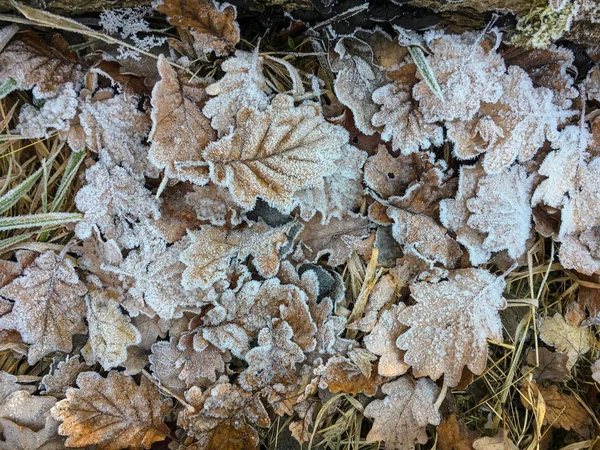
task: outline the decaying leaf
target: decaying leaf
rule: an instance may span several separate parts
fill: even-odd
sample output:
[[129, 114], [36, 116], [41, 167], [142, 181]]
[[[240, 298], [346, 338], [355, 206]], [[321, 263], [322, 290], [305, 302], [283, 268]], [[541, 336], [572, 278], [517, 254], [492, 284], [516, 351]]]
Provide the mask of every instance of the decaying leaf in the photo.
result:
[[545, 407], [545, 412], [543, 423], [548, 424], [555, 428], [562, 428], [566, 430], [572, 430], [576, 432], [585, 439], [589, 439], [591, 434], [592, 419], [588, 412], [575, 397], [561, 393], [556, 385], [551, 385], [547, 387], [534, 382], [526, 381], [521, 388], [521, 401], [526, 408], [532, 409], [532, 403], [528, 394], [530, 392], [540, 395], [543, 399]]
[[385, 448], [407, 450], [413, 449], [416, 443], [425, 444], [428, 440], [426, 425], [440, 425], [441, 417], [434, 405], [439, 392], [438, 388], [431, 380], [424, 378], [415, 381], [408, 374], [398, 379], [382, 386], [382, 392], [387, 396], [382, 400], [375, 400], [368, 404], [364, 412], [365, 416], [374, 419], [373, 426], [366, 437], [368, 442], [385, 441]]
[[571, 378], [571, 374], [568, 366], [568, 355], [564, 353], [550, 351], [545, 348], [539, 348], [536, 358], [536, 351], [532, 349], [528, 352], [526, 361], [528, 365], [534, 367], [533, 372], [533, 379], [537, 382], [548, 380], [554, 382], [561, 382]]
[[85, 304], [82, 297], [88, 290], [80, 280], [71, 262], [62, 255], [57, 255], [51, 251], [41, 255], [25, 269], [23, 275], [0, 290], [0, 295], [4, 298], [14, 301], [12, 311], [0, 318], [0, 328], [18, 331], [25, 342], [30, 344], [28, 359], [29, 363], [33, 364], [46, 355], [55, 351], [62, 351], [68, 353], [72, 350], [72, 339], [73, 334], [86, 332], [86, 327], [83, 318], [85, 314]]
[[332, 392], [342, 392], [352, 394], [364, 393], [365, 395], [372, 396], [376, 393], [378, 386], [382, 384], [385, 380], [379, 375], [375, 364], [371, 364], [370, 370], [366, 371], [349, 358], [341, 356], [334, 356], [328, 360], [319, 382], [319, 387], [328, 389]]
[[588, 231], [593, 227], [600, 226], [600, 218], [596, 213], [600, 208], [600, 157], [596, 157], [587, 164], [579, 167], [577, 175], [577, 187], [570, 193], [570, 197], [565, 203], [562, 213], [562, 220], [560, 232], [560, 236], [582, 233]]
[[52, 371], [44, 376], [40, 383], [40, 389], [43, 394], [50, 395], [60, 399], [64, 398], [68, 388], [74, 386], [78, 375], [83, 372], [89, 370], [88, 366], [80, 361], [79, 355], [74, 355], [63, 361], [53, 364]]
[[418, 282], [411, 285], [411, 294], [417, 303], [399, 312], [398, 320], [410, 328], [396, 340], [398, 348], [406, 351], [403, 361], [412, 366], [415, 377], [429, 376], [436, 381], [442, 374], [450, 386], [456, 386], [460, 380], [465, 365], [476, 375], [483, 373], [486, 367], [487, 351], [487, 339], [502, 342], [502, 326], [498, 311], [506, 307], [506, 301], [502, 296], [505, 286], [505, 281], [482, 269], [461, 269], [449, 272], [448, 280], [435, 283]]
[[83, 372], [77, 378], [78, 389], [72, 388], [67, 390], [67, 398], [57, 403], [52, 409], [52, 415], [62, 422], [59, 428], [59, 433], [67, 438], [65, 445], [80, 447], [96, 444], [98, 450], [117, 450], [127, 447], [133, 449], [149, 449], [153, 443], [164, 439], [169, 430], [162, 420], [170, 408], [170, 401], [161, 399], [158, 389], [146, 377], [142, 377], [139, 385], [130, 377], [113, 371], [105, 378], [94, 372]]
[[240, 30], [235, 20], [237, 14], [235, 6], [226, 3], [220, 4], [212, 0], [194, 0], [190, 1], [180, 0], [163, 0], [155, 7], [158, 11], [166, 15], [173, 26], [188, 28], [194, 39], [194, 47], [199, 55], [214, 51], [217, 56], [222, 56], [227, 54], [233, 46], [239, 42], [240, 36]]
[[600, 226], [596, 226], [578, 236], [568, 235], [560, 239], [561, 245], [559, 252], [559, 259], [563, 267], [567, 269], [574, 269], [587, 275], [592, 275], [596, 273], [600, 273]]
[[118, 301], [121, 297], [120, 293], [106, 289], [92, 289], [86, 298], [87, 312], [87, 319], [89, 330], [89, 338], [87, 344], [81, 351], [85, 358], [87, 363], [91, 365], [95, 362], [99, 362], [106, 371], [123, 364], [127, 358], [127, 348], [140, 343], [141, 336], [138, 330], [130, 323], [130, 319], [121, 312]]
[[467, 429], [462, 421], [458, 421], [456, 414], [451, 414], [447, 419], [443, 419], [437, 429], [437, 445], [440, 450], [472, 450], [474, 439], [477, 433]]
[[186, 392], [186, 399], [193, 409], [185, 409], [178, 415], [178, 425], [184, 429], [198, 440], [197, 445], [199, 449], [250, 450], [258, 449], [259, 441], [258, 433], [254, 427], [267, 427], [271, 424], [269, 417], [258, 397], [241, 389], [239, 386], [224, 382], [219, 382], [202, 394], [199, 388], [193, 387]]
[[567, 354], [568, 358], [567, 368], [570, 370], [576, 363], [580, 357], [588, 352], [593, 344], [593, 336], [589, 328], [575, 327], [568, 324], [560, 313], [556, 313], [553, 317], [548, 317], [544, 318], [539, 329], [539, 338], [547, 344], [554, 346], [556, 350]]
[[152, 129], [148, 138], [152, 143], [149, 153], [150, 160], [160, 169], [165, 169], [166, 176], [183, 180], [191, 181], [197, 184], [205, 184], [208, 180], [208, 166], [203, 163], [202, 152], [207, 145], [216, 138], [216, 132], [211, 128], [210, 120], [202, 113], [202, 109], [209, 97], [205, 90], [207, 83], [200, 79], [190, 79], [186, 74], [179, 74], [169, 64], [164, 56], [160, 56], [157, 64], [161, 79], [154, 87], [152, 94]]
[[203, 221], [207, 221], [211, 224], [217, 226], [222, 226], [226, 224], [233, 226], [237, 226], [242, 222], [245, 210], [235, 203], [229, 191], [225, 188], [213, 185], [205, 186], [194, 186], [192, 191], [185, 194], [185, 202], [195, 213], [198, 220]]
[[492, 437], [483, 437], [478, 439], [473, 442], [473, 448], [476, 450], [518, 450], [518, 448], [512, 440], [511, 440], [500, 431], [496, 436]]
[[369, 235], [369, 224], [367, 218], [354, 214], [349, 214], [340, 219], [333, 218], [327, 225], [321, 224], [318, 217], [313, 217], [309, 222], [305, 223], [301, 232], [298, 236], [298, 248], [294, 257], [299, 260], [307, 260], [315, 263], [323, 256], [328, 255], [327, 264], [333, 267], [341, 265], [350, 257], [352, 253]]

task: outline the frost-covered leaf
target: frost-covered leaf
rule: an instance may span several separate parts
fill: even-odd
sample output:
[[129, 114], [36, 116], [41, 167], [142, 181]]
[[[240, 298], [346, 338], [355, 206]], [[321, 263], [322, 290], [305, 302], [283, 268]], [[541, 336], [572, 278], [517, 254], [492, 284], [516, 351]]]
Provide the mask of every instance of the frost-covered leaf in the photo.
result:
[[560, 240], [561, 244], [558, 256], [563, 267], [567, 269], [574, 269], [582, 273], [589, 275], [600, 273], [600, 227], [594, 227], [578, 236], [566, 236]]
[[508, 74], [499, 81], [505, 93], [497, 103], [486, 103], [472, 119], [455, 121], [448, 124], [448, 137], [454, 144], [454, 154], [461, 159], [471, 159], [485, 152], [483, 166], [488, 173], [497, 173], [517, 159], [521, 162], [530, 160], [546, 140], [555, 141], [558, 137], [557, 127], [572, 114], [560, 109], [554, 104], [552, 91], [546, 88], [535, 88], [528, 74], [521, 67], [513, 66], [508, 69]]
[[[491, 43], [485, 40], [480, 40], [480, 32], [466, 32], [460, 35], [453, 35], [432, 31], [424, 36], [432, 54], [427, 60], [441, 88], [443, 99], [436, 95], [424, 79], [414, 86], [413, 93], [414, 98], [419, 101], [419, 107], [426, 122], [449, 121], [456, 119], [468, 120], [476, 114], [482, 102], [494, 103], [499, 99], [503, 91], [500, 82], [505, 71], [504, 62]], [[422, 74], [418, 73], [417, 77], [422, 78]]]
[[63, 423], [59, 426], [59, 433], [67, 438], [65, 445], [80, 447], [96, 444], [99, 450], [117, 450], [126, 447], [133, 449], [149, 449], [153, 443], [164, 439], [169, 431], [163, 420], [170, 407], [170, 401], [162, 399], [156, 386], [145, 377], [141, 377], [141, 382], [138, 386], [133, 379], [118, 372], [109, 372], [107, 379], [94, 372], [83, 372], [77, 378], [78, 389], [72, 388], [67, 390], [67, 398], [57, 403], [52, 409], [52, 415]]
[[289, 380], [290, 375], [294, 373], [296, 364], [302, 362], [305, 358], [303, 351], [293, 340], [294, 331], [286, 321], [278, 321], [267, 328], [262, 329], [258, 336], [258, 346], [251, 349], [244, 357], [248, 364], [248, 368], [243, 371], [240, 376], [240, 385], [245, 389], [250, 391], [263, 386], [278, 383], [286, 384]]
[[506, 301], [502, 296], [505, 286], [504, 279], [495, 276], [483, 269], [459, 269], [449, 273], [448, 280], [435, 283], [418, 282], [411, 285], [411, 292], [416, 304], [406, 308], [399, 313], [398, 321], [410, 328], [396, 340], [397, 346], [406, 352], [403, 361], [412, 366], [415, 377], [428, 376], [436, 381], [443, 374], [450, 386], [456, 386], [460, 380], [465, 366], [476, 375], [483, 373], [486, 367], [487, 351], [487, 339], [502, 342], [502, 326], [498, 311], [506, 307]]
[[588, 164], [580, 166], [577, 175], [577, 187], [570, 193], [570, 197], [566, 202], [562, 212], [562, 222], [560, 232], [560, 236], [572, 234], [578, 234], [589, 230], [593, 227], [600, 226], [600, 215], [596, 212], [600, 210], [600, 157], [595, 157]]
[[92, 289], [86, 297], [87, 313], [87, 321], [89, 329], [89, 336], [88, 341], [82, 352], [88, 364], [99, 362], [106, 371], [123, 364], [127, 357], [127, 348], [140, 342], [141, 336], [138, 330], [130, 323], [130, 319], [121, 312], [118, 301], [122, 298], [119, 292], [107, 289]]
[[83, 318], [85, 314], [85, 305], [82, 297], [88, 290], [80, 280], [71, 262], [67, 259], [52, 252], [48, 252], [41, 255], [25, 269], [24, 274], [0, 290], [0, 296], [15, 302], [12, 311], [0, 318], [0, 328], [18, 331], [25, 342], [30, 344], [28, 359], [29, 363], [33, 364], [46, 355], [55, 351], [71, 352], [72, 348], [71, 338], [73, 334], [86, 332], [86, 327]]
[[206, 92], [214, 97], [207, 101], [203, 111], [204, 115], [211, 119], [211, 126], [222, 136], [229, 134], [235, 125], [238, 111], [243, 107], [262, 111], [268, 107], [268, 94], [270, 90], [263, 75], [263, 58], [258, 56], [258, 49], [254, 52], [236, 51], [235, 56], [225, 60], [220, 68], [226, 73], [223, 77], [206, 88]]
[[363, 198], [362, 169], [368, 154], [350, 145], [343, 146], [344, 157], [337, 162], [337, 170], [331, 175], [317, 181], [314, 186], [296, 192], [293, 196], [297, 199], [301, 218], [306, 221], [311, 220], [316, 214], [320, 213], [322, 223], [326, 223], [334, 218], [341, 219], [348, 212], [356, 211], [360, 208]]
[[22, 385], [17, 382], [17, 377], [4, 371], [0, 371], [0, 404], [2, 404], [7, 397], [14, 392], [19, 391], [25, 391], [31, 393], [35, 392], [35, 387], [33, 386]]
[[246, 211], [241, 207], [235, 203], [228, 189], [219, 186], [211, 185], [205, 186], [194, 186], [192, 191], [185, 195], [185, 202], [195, 213], [198, 220], [203, 221], [207, 221], [211, 224], [217, 226], [222, 226], [227, 224], [233, 227], [240, 224]]
[[408, 370], [410, 366], [404, 362], [404, 352], [396, 346], [396, 341], [398, 337], [408, 329], [408, 328], [398, 321], [398, 315], [406, 306], [402, 303], [394, 305], [388, 310], [382, 312], [377, 323], [371, 332], [364, 338], [364, 342], [367, 349], [380, 357], [378, 365], [378, 373], [383, 376], [390, 377], [402, 375]]
[[316, 262], [323, 256], [328, 255], [327, 264], [333, 267], [341, 265], [350, 257], [352, 253], [369, 235], [369, 222], [365, 217], [354, 214], [348, 214], [339, 219], [334, 218], [326, 225], [321, 224], [318, 217], [313, 217], [309, 222], [305, 223], [302, 231], [298, 236], [299, 245], [294, 258], [300, 260], [305, 260]]
[[377, 131], [371, 123], [371, 118], [379, 109], [376, 103], [371, 98], [374, 91], [385, 84], [387, 80], [385, 72], [381, 66], [380, 56], [384, 56], [375, 51], [374, 46], [386, 47], [386, 53], [390, 53], [391, 47], [395, 45], [398, 56], [397, 64], [401, 61], [400, 55], [404, 56], [407, 52], [393, 41], [391, 37], [380, 29], [370, 31], [364, 30], [357, 30], [353, 35], [345, 36], [338, 40], [330, 56], [332, 69], [336, 74], [334, 89], [338, 100], [352, 111], [357, 129], [363, 134], [372, 135]]
[[218, 56], [226, 55], [240, 40], [240, 31], [236, 19], [237, 14], [236, 7], [228, 3], [220, 4], [212, 0], [163, 0], [155, 7], [158, 11], [166, 15], [173, 26], [188, 28], [194, 39], [194, 47], [198, 55], [213, 52]]
[[54, 362], [50, 373], [44, 375], [40, 383], [40, 390], [45, 395], [53, 395], [53, 396], [61, 399], [65, 397], [66, 391], [68, 388], [74, 386], [77, 376], [83, 372], [89, 370], [88, 366], [80, 361], [79, 355], [74, 355], [56, 364]]
[[378, 316], [380, 310], [394, 301], [396, 297], [396, 290], [397, 286], [392, 275], [386, 274], [379, 279], [371, 291], [369, 295], [361, 318], [347, 325], [347, 328], [360, 330], [364, 332], [371, 332], [376, 325]]
[[559, 312], [552, 317], [548, 317], [544, 318], [539, 329], [539, 336], [542, 341], [547, 344], [555, 347], [557, 351], [566, 353], [568, 357], [568, 362], [567, 366], [570, 370], [580, 357], [588, 352], [593, 344], [593, 336], [589, 328], [575, 327], [567, 323]]
[[196, 447], [201, 450], [215, 449], [232, 450], [257, 450], [259, 445], [259, 438], [258, 433], [254, 427], [269, 427], [270, 419], [259, 398], [235, 385], [225, 382], [219, 382], [202, 394], [198, 388], [194, 387], [186, 392], [186, 399], [193, 409], [185, 409], [178, 415], [178, 425], [198, 440]]
[[348, 141], [348, 134], [346, 130], [325, 121], [318, 107], [309, 103], [295, 108], [292, 97], [280, 95], [273, 99], [270, 107], [263, 112], [243, 107], [237, 114], [237, 127], [233, 133], [210, 144], [203, 153], [205, 160], [209, 163], [211, 180], [217, 184], [229, 188], [235, 200], [244, 207], [251, 208], [255, 205], [258, 196], [286, 214], [294, 207], [293, 193], [301, 189], [313, 186], [325, 177], [332, 175], [337, 170], [336, 161], [343, 157], [343, 145]]
[[26, 267], [30, 265], [39, 255], [37, 252], [26, 250], [17, 250], [15, 253], [15, 257], [16, 261], [0, 260], [0, 287], [3, 287], [18, 277], [22, 275]]
[[397, 242], [403, 246], [404, 253], [415, 255], [432, 266], [436, 263], [440, 263], [449, 268], [455, 267], [462, 253], [462, 252], [457, 242], [447, 234], [447, 230], [439, 225], [435, 220], [430, 217], [420, 214], [414, 214], [399, 208], [389, 207], [387, 213], [394, 222], [392, 226], [392, 233]]
[[412, 89], [417, 81], [415, 64], [406, 64], [396, 71], [404, 73], [400, 79], [396, 78], [396, 82], [385, 85], [374, 91], [372, 95], [373, 102], [381, 106], [378, 112], [372, 115], [372, 124], [377, 127], [383, 127], [381, 134], [382, 141], [392, 141], [392, 148], [399, 151], [405, 155], [416, 152], [420, 149], [426, 149], [432, 146], [440, 146], [443, 142], [443, 131], [442, 127], [434, 123], [425, 122], [424, 118], [412, 96]]
[[510, 258], [516, 259], [526, 251], [526, 243], [530, 235], [532, 211], [530, 201], [533, 177], [527, 175], [526, 169], [522, 166], [516, 165], [497, 174], [485, 175], [481, 165], [463, 166], [460, 173], [458, 194], [455, 199], [441, 200], [440, 205], [440, 216], [442, 223], [457, 235], [457, 241], [467, 247], [472, 265], [478, 265], [488, 262], [492, 253], [507, 250]]
[[186, 195], [192, 191], [194, 186], [188, 182], [182, 182], [170, 187], [165, 188], [160, 195], [162, 202], [160, 206], [160, 217], [152, 224], [159, 230], [162, 237], [169, 243], [174, 243], [180, 240], [186, 235], [188, 230], [198, 228], [201, 224], [192, 208], [186, 201]]
[[556, 208], [561, 207], [567, 199], [566, 194], [575, 192], [577, 187], [577, 177], [581, 156], [581, 141], [585, 142], [588, 138], [588, 133], [584, 130], [582, 135], [580, 128], [575, 126], [567, 126], [562, 130], [559, 139], [555, 142], [556, 150], [548, 154], [539, 168], [538, 173], [547, 177], [537, 187], [532, 197], [531, 203], [534, 206], [540, 203]]
[[67, 42], [58, 34], [51, 35], [49, 44], [40, 39], [34, 31], [27, 31], [19, 34], [18, 38], [9, 43], [0, 54], [0, 82], [10, 79], [15, 80], [19, 90], [26, 90], [33, 89], [33, 93], [36, 98], [44, 98], [53, 97], [61, 87], [69, 83], [77, 89], [83, 83], [83, 73], [82, 68], [75, 53], [69, 51]]
[[22, 135], [33, 138], [41, 138], [48, 137], [52, 132], [59, 131], [68, 130], [72, 120], [78, 112], [78, 94], [71, 83], [58, 87], [55, 95], [46, 99], [41, 107], [28, 104], [22, 106], [19, 116], [19, 123], [16, 130]]
[[222, 374], [225, 370], [225, 364], [230, 358], [228, 353], [222, 352], [198, 334], [187, 333], [181, 337], [177, 346], [179, 353], [172, 369], [176, 370], [180, 380], [184, 381], [186, 386], [198, 385], [202, 386], [207, 384], [206, 381], [213, 382], [217, 380], [217, 374]]
[[187, 180], [199, 184], [205, 184], [208, 180], [208, 168], [202, 159], [202, 152], [207, 145], [216, 138], [216, 132], [211, 128], [210, 121], [201, 111], [209, 97], [205, 90], [207, 83], [199, 79], [192, 80], [185, 74], [179, 74], [171, 67], [166, 59], [161, 54], [157, 64], [161, 79], [154, 87], [152, 93], [152, 128], [149, 139], [152, 143], [149, 153], [150, 161], [161, 169], [165, 169], [166, 176], [182, 180]]
[[324, 372], [321, 376], [319, 383], [319, 387], [323, 389], [329, 389], [331, 393], [341, 392], [353, 394], [363, 393], [368, 396], [372, 396], [376, 393], [378, 386], [382, 384], [384, 380], [378, 373], [377, 368], [377, 364], [371, 364], [370, 371], [364, 372], [366, 371], [349, 358], [342, 356], [334, 356], [328, 360], [324, 368]]
[[225, 230], [209, 225], [202, 226], [199, 230], [189, 232], [190, 244], [181, 254], [181, 261], [187, 266], [182, 276], [183, 285], [187, 288], [208, 288], [215, 282], [225, 278], [227, 270], [234, 261], [243, 261], [249, 256], [253, 256], [253, 262], [259, 273], [266, 278], [274, 275], [278, 272], [280, 257], [280, 249], [288, 240], [287, 234], [291, 231], [291, 225], [286, 225], [276, 228], [272, 228], [260, 221], [256, 226], [242, 230]]
[[125, 248], [130, 248], [138, 245], [140, 237], [135, 232], [133, 225], [144, 219], [157, 219], [160, 214], [157, 201], [150, 191], [146, 189], [142, 180], [123, 167], [119, 166], [108, 167], [100, 161], [86, 171], [86, 178], [87, 184], [78, 191], [75, 200], [78, 209], [85, 214], [84, 220], [77, 225], [76, 233], [82, 240], [91, 237], [93, 227], [98, 227], [105, 239], [114, 239]]
[[569, 48], [552, 45], [544, 49], [528, 49], [516, 47], [509, 49], [503, 53], [504, 59], [508, 65], [517, 65], [524, 69], [531, 77], [534, 85], [548, 88], [552, 90], [554, 95], [554, 102], [561, 108], [565, 109], [570, 107], [573, 99], [578, 96], [578, 91], [574, 86], [574, 78], [568, 72], [574, 65], [574, 52]]
[[429, 440], [426, 431], [427, 424], [439, 425], [441, 418], [440, 414], [434, 405], [439, 392], [437, 386], [430, 380], [426, 378], [415, 381], [407, 375], [383, 385], [382, 392], [387, 396], [382, 400], [375, 400], [368, 404], [364, 412], [365, 416], [374, 419], [373, 425], [366, 438], [367, 442], [385, 441], [385, 448], [391, 449], [410, 450], [414, 448], [416, 443], [424, 444]]
[[56, 420], [49, 416], [46, 420], [46, 424], [42, 429], [34, 431], [30, 428], [22, 426], [10, 420], [6, 419], [0, 418], [0, 432], [4, 439], [0, 441], [0, 450], [61, 450], [65, 448], [61, 438], [57, 435], [58, 423]]

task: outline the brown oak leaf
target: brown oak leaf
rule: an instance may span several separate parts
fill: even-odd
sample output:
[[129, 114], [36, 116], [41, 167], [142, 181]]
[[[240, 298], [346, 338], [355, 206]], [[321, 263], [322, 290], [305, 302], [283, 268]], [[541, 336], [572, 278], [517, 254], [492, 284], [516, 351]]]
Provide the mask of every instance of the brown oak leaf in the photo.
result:
[[178, 74], [161, 54], [157, 64], [161, 79], [154, 87], [152, 93], [152, 128], [149, 139], [152, 143], [149, 152], [150, 161], [159, 168], [165, 170], [165, 175], [169, 177], [193, 182], [197, 184], [205, 184], [208, 180], [208, 168], [202, 158], [202, 152], [210, 142], [216, 139], [216, 132], [211, 128], [210, 120], [202, 113], [202, 109], [209, 97], [205, 90], [207, 83], [199, 79], [191, 79], [185, 74]]
[[83, 447], [96, 444], [98, 450], [119, 450], [123, 448], [138, 449], [149, 449], [153, 443], [164, 439], [169, 431], [163, 420], [170, 408], [170, 401], [161, 399], [159, 391], [154, 384], [145, 377], [141, 377], [141, 382], [138, 386], [132, 378], [113, 371], [105, 378], [94, 372], [83, 372], [77, 378], [78, 389], [74, 388], [67, 389], [67, 398], [57, 403], [52, 409], [52, 415], [63, 423], [59, 427], [59, 433], [67, 438], [65, 446]]
[[423, 378], [416, 381], [411, 377], [406, 375], [382, 386], [382, 392], [387, 396], [382, 400], [375, 400], [368, 404], [364, 412], [365, 416], [374, 419], [373, 426], [365, 439], [369, 442], [385, 441], [385, 448], [404, 450], [414, 449], [416, 443], [425, 444], [428, 440], [426, 425], [440, 425], [441, 417], [434, 405], [439, 392], [438, 388], [430, 379]]
[[542, 341], [547, 344], [555, 347], [557, 351], [566, 353], [568, 357], [567, 367], [570, 371], [580, 357], [588, 352], [593, 344], [594, 340], [593, 335], [589, 328], [575, 327], [567, 323], [561, 314], [557, 312], [553, 317], [545, 317], [539, 327], [539, 336]]
[[218, 56], [226, 55], [240, 40], [240, 31], [236, 19], [237, 12], [235, 6], [225, 3], [219, 4], [212, 0], [164, 0], [155, 7], [160, 12], [166, 15], [173, 26], [188, 28], [194, 39], [194, 47], [199, 55], [213, 51]]
[[487, 353], [487, 338], [502, 342], [502, 325], [498, 311], [506, 308], [506, 301], [502, 296], [505, 286], [504, 279], [492, 275], [489, 271], [481, 269], [459, 269], [449, 273], [448, 280], [434, 283], [420, 282], [411, 285], [411, 294], [417, 303], [399, 312], [398, 320], [410, 328], [397, 339], [397, 345], [400, 349], [405, 350], [404, 361], [412, 366], [415, 377], [429, 376], [436, 381], [443, 373], [449, 386], [456, 386], [460, 381], [465, 365], [476, 375], [482, 374], [486, 367]]
[[463, 422], [458, 420], [456, 414], [452, 414], [446, 419], [443, 418], [437, 429], [437, 447], [441, 450], [472, 450], [472, 446], [477, 433], [467, 429]]
[[258, 433], [254, 427], [267, 427], [271, 424], [269, 417], [258, 397], [228, 382], [219, 382], [203, 393], [195, 386], [186, 392], [186, 399], [193, 409], [186, 408], [178, 415], [178, 425], [198, 440], [196, 448], [200, 450], [253, 450], [258, 449], [259, 443]]
[[12, 311], [0, 318], [0, 328], [15, 330], [21, 334], [23, 340], [30, 345], [28, 356], [29, 363], [33, 364], [46, 355], [55, 351], [62, 351], [68, 353], [72, 350], [72, 334], [84, 333], [86, 328], [83, 318], [85, 314], [85, 304], [82, 297], [88, 290], [80, 280], [71, 262], [67, 259], [52, 252], [46, 252], [35, 259], [33, 263], [27, 267], [22, 275], [0, 290], [0, 296], [15, 302]]
[[552, 352], [545, 348], [539, 348], [536, 356], [536, 351], [533, 349], [528, 352], [526, 360], [527, 364], [533, 368], [533, 377], [534, 381], [539, 382], [547, 380], [554, 382], [561, 382], [571, 378], [571, 374], [569, 368], [567, 367], [568, 361], [568, 356], [566, 353]]
[[66, 392], [69, 387], [73, 387], [76, 381], [77, 376], [81, 373], [90, 370], [88, 366], [80, 361], [79, 355], [74, 355], [63, 361], [58, 362], [58, 364], [54, 363], [51, 367], [51, 373], [45, 374], [40, 383], [40, 390], [43, 395], [52, 395], [57, 398], [61, 399], [65, 397]]
[[281, 94], [273, 99], [270, 105], [264, 112], [244, 107], [237, 112], [237, 128], [230, 134], [209, 145], [202, 153], [210, 168], [210, 179], [217, 184], [229, 188], [234, 198], [241, 206], [251, 209], [259, 197], [286, 214], [294, 207], [294, 192], [311, 186], [325, 177], [332, 175], [337, 169], [337, 161], [343, 157], [343, 146], [348, 140], [348, 133], [343, 127], [330, 124], [323, 117], [319, 108], [309, 103], [295, 107], [293, 97]]
[[372, 364], [370, 374], [365, 374], [365, 371], [349, 358], [342, 356], [334, 356], [328, 360], [319, 382], [319, 387], [326, 389], [333, 393], [340, 392], [351, 394], [363, 393], [368, 396], [372, 396], [376, 393], [378, 386], [384, 382], [384, 378], [378, 374], [377, 364]]

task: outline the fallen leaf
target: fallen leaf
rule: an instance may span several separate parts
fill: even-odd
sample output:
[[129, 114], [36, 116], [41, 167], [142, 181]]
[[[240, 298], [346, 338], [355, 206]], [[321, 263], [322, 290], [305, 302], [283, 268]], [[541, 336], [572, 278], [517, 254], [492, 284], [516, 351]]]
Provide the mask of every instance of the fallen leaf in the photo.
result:
[[48, 374], [44, 375], [40, 383], [40, 390], [43, 395], [51, 395], [60, 399], [64, 398], [68, 388], [74, 386], [78, 375], [83, 372], [89, 370], [88, 366], [80, 361], [79, 355], [74, 355], [57, 364], [53, 363]]
[[589, 328], [573, 327], [567, 323], [560, 313], [555, 313], [553, 317], [545, 317], [543, 320], [539, 329], [539, 336], [542, 341], [547, 344], [555, 347], [557, 351], [567, 354], [568, 358], [567, 368], [570, 370], [576, 363], [580, 357], [588, 352], [593, 344], [593, 336]]
[[404, 362], [404, 352], [397, 347], [396, 341], [399, 336], [408, 329], [398, 321], [398, 314], [406, 307], [402, 302], [397, 305], [394, 305], [388, 310], [382, 312], [374, 328], [364, 339], [365, 347], [375, 354], [380, 356], [378, 364], [378, 373], [383, 376], [390, 377], [402, 375], [411, 367]]
[[342, 356], [334, 356], [328, 360], [318, 386], [324, 389], [329, 389], [331, 393], [341, 392], [353, 394], [363, 393], [368, 396], [374, 396], [378, 387], [385, 381], [379, 374], [375, 364], [373, 364], [370, 376], [366, 376], [363, 370], [350, 359]]
[[443, 418], [437, 429], [437, 445], [440, 450], [472, 450], [476, 433], [466, 428], [462, 423], [457, 420], [456, 414], [452, 414], [446, 419]]
[[564, 353], [552, 352], [544, 348], [539, 348], [537, 354], [539, 361], [539, 365], [536, 360], [536, 351], [532, 349], [528, 352], [526, 361], [528, 365], [534, 367], [533, 372], [533, 379], [537, 382], [548, 380], [554, 382], [561, 382], [571, 378], [571, 374], [569, 368], [567, 367], [568, 361], [568, 356]]
[[476, 450], [518, 450], [518, 447], [508, 437], [504, 436], [502, 432], [499, 432], [496, 436], [492, 437], [483, 437], [478, 439], [473, 442], [473, 448]]
[[162, 441], [170, 431], [163, 421], [170, 408], [170, 401], [161, 399], [158, 389], [143, 375], [139, 386], [132, 378], [113, 371], [105, 378], [94, 372], [83, 372], [77, 378], [78, 389], [72, 387], [66, 391], [67, 398], [57, 403], [52, 409], [52, 415], [63, 423], [59, 427], [59, 433], [66, 437], [65, 446], [83, 447], [95, 444], [99, 450], [117, 450], [127, 447], [133, 449], [149, 449], [154, 442]]

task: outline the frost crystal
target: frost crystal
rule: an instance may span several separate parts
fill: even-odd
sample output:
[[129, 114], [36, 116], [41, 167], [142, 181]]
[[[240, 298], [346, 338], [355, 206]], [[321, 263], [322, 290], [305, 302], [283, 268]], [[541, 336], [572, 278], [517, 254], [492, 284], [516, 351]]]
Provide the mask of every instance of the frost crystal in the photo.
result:
[[51, 131], [59, 131], [66, 130], [70, 127], [71, 121], [76, 116], [78, 104], [77, 93], [73, 88], [72, 84], [68, 83], [58, 89], [56, 96], [46, 99], [41, 108], [37, 108], [32, 105], [27, 104], [22, 107], [19, 117], [19, 124], [17, 129], [22, 135], [33, 138], [40, 138], [47, 137]]

